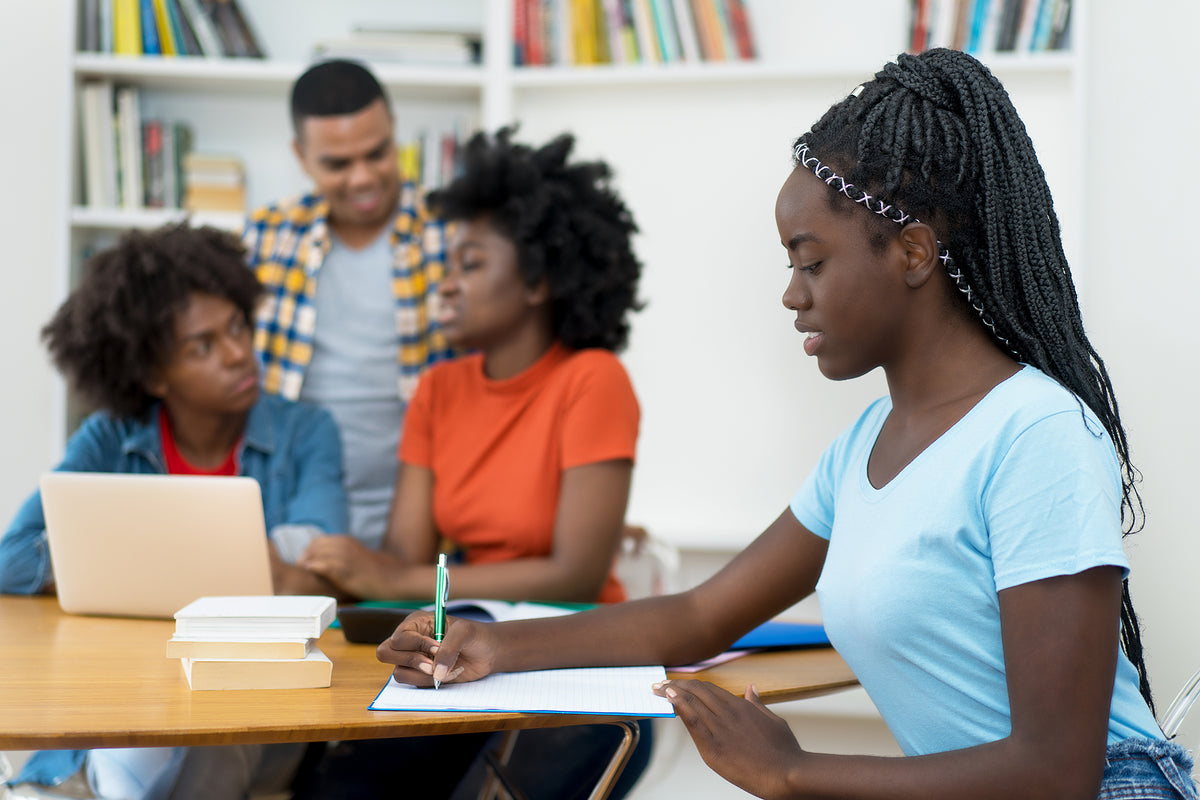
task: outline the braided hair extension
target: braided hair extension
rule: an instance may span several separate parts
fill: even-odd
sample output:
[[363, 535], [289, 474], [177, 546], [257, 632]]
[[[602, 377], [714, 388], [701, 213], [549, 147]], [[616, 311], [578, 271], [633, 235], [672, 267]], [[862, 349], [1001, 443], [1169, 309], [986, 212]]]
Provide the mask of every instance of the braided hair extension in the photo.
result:
[[[918, 55], [902, 54], [853, 94], [833, 106], [795, 145], [805, 144], [851, 183], [933, 225], [995, 329], [989, 332], [998, 345], [1059, 381], [1095, 413], [1115, 446], [1122, 470], [1122, 519], [1125, 536], [1141, 530], [1145, 520], [1137, 485], [1141, 476], [1130, 460], [1128, 443], [1107, 369], [1086, 335], [1050, 192], [1030, 139], [1005, 89], [984, 65], [965, 52], [935, 48]], [[1138, 672], [1141, 693], [1154, 710], [1142, 649], [1140, 628], [1125, 580], [1122, 591], [1121, 643]], [[850, 206], [852, 201], [832, 191], [830, 201]], [[879, 226], [894, 229], [887, 219], [872, 215]]]

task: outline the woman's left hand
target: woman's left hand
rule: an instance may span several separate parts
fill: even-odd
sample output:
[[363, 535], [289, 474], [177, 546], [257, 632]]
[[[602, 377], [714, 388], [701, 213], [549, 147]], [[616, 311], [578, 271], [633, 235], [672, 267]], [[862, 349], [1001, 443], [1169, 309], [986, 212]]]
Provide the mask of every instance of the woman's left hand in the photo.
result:
[[379, 551], [371, 550], [353, 536], [345, 535], [326, 535], [314, 539], [308, 546], [298, 562], [300, 566], [330, 581], [346, 592], [363, 599], [389, 599], [389, 586], [396, 573], [402, 569], [402, 565], [394, 557]]
[[744, 790], [763, 798], [786, 797], [787, 773], [804, 754], [786, 721], [766, 708], [759, 698], [753, 685], [747, 687], [744, 697], [739, 697], [706, 681], [698, 680], [669, 680], [655, 686], [655, 692], [671, 701], [677, 715], [685, 725], [705, 763], [724, 778]]

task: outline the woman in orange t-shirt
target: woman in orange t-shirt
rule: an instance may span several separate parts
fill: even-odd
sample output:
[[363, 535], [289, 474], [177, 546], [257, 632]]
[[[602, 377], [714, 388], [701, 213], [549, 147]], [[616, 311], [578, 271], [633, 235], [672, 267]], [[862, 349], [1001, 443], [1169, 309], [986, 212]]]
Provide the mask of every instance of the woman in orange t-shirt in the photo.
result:
[[568, 163], [573, 140], [567, 134], [538, 149], [512, 143], [510, 129], [493, 136], [478, 135], [467, 144], [464, 174], [429, 201], [452, 224], [445, 275], [438, 289], [437, 320], [451, 345], [472, 354], [434, 366], [423, 376], [407, 413], [399, 454], [401, 465], [383, 550], [372, 552], [350, 537], [325, 537], [312, 543], [301, 563], [355, 596], [374, 599], [428, 598], [435, 584], [434, 565], [441, 541], [447, 538], [463, 552], [463, 562], [450, 570], [454, 596], [526, 600], [619, 601], [625, 594], [612, 574], [627, 505], [639, 420], [638, 404], [625, 370], [613, 354], [627, 343], [629, 310], [637, 307], [636, 288], [641, 268], [629, 241], [637, 228], [623, 202], [607, 184], [610, 170], [603, 162]]
[[[621, 536], [634, 459], [640, 411], [628, 377], [614, 353], [625, 345], [641, 267], [630, 247], [635, 224], [620, 198], [606, 185], [610, 172], [603, 162], [567, 163], [574, 140], [565, 134], [537, 150], [511, 142], [509, 129], [492, 138], [477, 134], [466, 146], [463, 175], [429, 201], [452, 225], [445, 274], [438, 289], [437, 320], [451, 345], [472, 354], [436, 365], [423, 375], [407, 412], [391, 516], [382, 551], [370, 551], [350, 536], [321, 537], [312, 543], [301, 563], [353, 595], [371, 599], [429, 598], [435, 585], [435, 559], [443, 537], [461, 548], [465, 562], [451, 567], [450, 585], [454, 596], [526, 600], [618, 601], [625, 594], [611, 573]], [[433, 774], [442, 785], [421, 787], [420, 797], [444, 796], [466, 771], [460, 790], [476, 788], [479, 770], [463, 770], [488, 737], [466, 736], [342, 743], [326, 757], [297, 798], [346, 799], [381, 795]], [[620, 736], [612, 726], [575, 726], [523, 732], [507, 767], [531, 800], [570, 800], [585, 796], [605, 767]], [[623, 797], [646, 767], [652, 747], [652, 728], [643, 723], [639, 743], [610, 797]]]

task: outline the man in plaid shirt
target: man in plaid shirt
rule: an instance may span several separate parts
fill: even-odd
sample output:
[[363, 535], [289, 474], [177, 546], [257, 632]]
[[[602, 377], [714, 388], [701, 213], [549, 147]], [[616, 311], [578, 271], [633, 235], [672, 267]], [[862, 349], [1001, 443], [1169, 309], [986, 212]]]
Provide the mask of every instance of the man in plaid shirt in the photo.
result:
[[396, 452], [406, 405], [424, 368], [451, 354], [436, 326], [436, 289], [444, 265], [444, 230], [425, 210], [422, 189], [401, 181], [394, 137], [394, 123], [387, 96], [375, 77], [358, 63], [331, 60], [308, 69], [294, 84], [291, 97], [294, 152], [315, 186], [312, 193], [255, 210], [249, 215], [243, 235], [249, 259], [266, 291], [256, 319], [255, 347], [262, 365], [265, 391], [322, 405], [332, 413], [342, 433], [352, 533], [369, 547], [378, 548], [385, 530], [397, 466]]

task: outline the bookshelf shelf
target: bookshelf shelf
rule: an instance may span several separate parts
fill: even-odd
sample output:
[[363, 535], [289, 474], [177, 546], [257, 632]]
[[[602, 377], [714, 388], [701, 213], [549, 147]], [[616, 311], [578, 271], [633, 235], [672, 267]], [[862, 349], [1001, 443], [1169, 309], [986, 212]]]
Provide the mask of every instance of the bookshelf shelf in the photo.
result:
[[[107, 79], [163, 91], [258, 92], [276, 94], [286, 91], [306, 66], [305, 62], [288, 60], [190, 57], [125, 56], [79, 52], [74, 59], [74, 73], [78, 79]], [[404, 97], [427, 95], [453, 100], [477, 100], [484, 82], [484, 71], [478, 66], [447, 67], [405, 66], [390, 64], [375, 64], [371, 67], [381, 81]]]
[[[758, 61], [682, 63], [643, 65], [523, 66], [512, 69], [511, 84], [514, 89], [527, 90], [542, 88], [605, 86], [668, 86], [672, 84], [714, 84], [792, 81], [798, 85], [823, 80], [855, 79], [873, 74], [880, 66], [879, 60], [863, 60], [857, 63], [823, 63], [811, 65], [779, 65]], [[1076, 61], [1073, 53], [1056, 52], [1040, 54], [995, 54], [985, 59], [997, 74], [1067, 75], [1075, 69]]]
[[[817, 75], [812, 71], [797, 67], [782, 67], [756, 62], [713, 62], [709, 63], [681, 63], [646, 65], [616, 65], [521, 67], [514, 69], [511, 83], [515, 89], [532, 89], [548, 87], [623, 86], [750, 82], [801, 79], [811, 80]], [[834, 78], [859, 75], [870, 71], [871, 67], [864, 64], [857, 68], [852, 67], [836, 68], [824, 67], [818, 72], [821, 76]]]
[[[188, 217], [190, 213], [185, 210], [172, 208], [168, 209], [152, 208], [133, 209], [115, 208], [95, 208], [83, 206], [73, 206], [70, 213], [71, 227], [79, 231], [106, 231], [117, 232], [130, 228], [153, 228]], [[242, 214], [224, 212], [190, 212], [192, 223], [209, 225], [232, 231], [239, 231], [244, 221]]]

